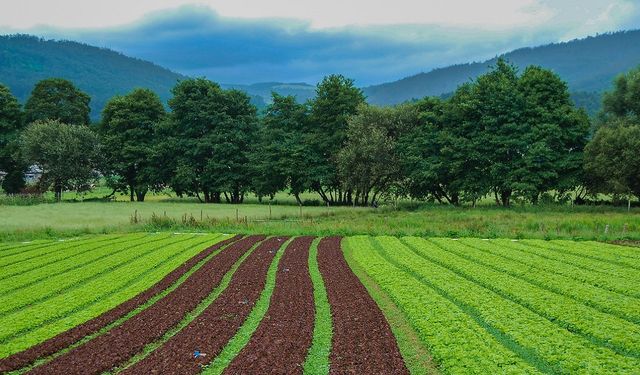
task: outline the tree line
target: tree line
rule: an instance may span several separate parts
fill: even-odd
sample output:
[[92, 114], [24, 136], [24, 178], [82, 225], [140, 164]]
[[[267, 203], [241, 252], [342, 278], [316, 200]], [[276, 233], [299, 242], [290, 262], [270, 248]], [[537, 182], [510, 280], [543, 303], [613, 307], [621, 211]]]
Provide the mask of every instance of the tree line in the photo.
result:
[[144, 201], [146, 193], [170, 188], [179, 196], [193, 196], [206, 203], [241, 203], [249, 193], [268, 200], [281, 191], [288, 191], [301, 204], [302, 192], [314, 192], [327, 205], [375, 205], [382, 199], [413, 198], [457, 205], [476, 202], [489, 196], [499, 205], [508, 206], [516, 199], [531, 202], [576, 200], [580, 202], [599, 193], [640, 197], [640, 100], [640, 68], [616, 78], [613, 90], [604, 96], [602, 112], [593, 121], [571, 101], [567, 85], [555, 72], [531, 65], [521, 72], [502, 59], [489, 72], [461, 86], [448, 98], [429, 97], [393, 107], [368, 106], [363, 93], [351, 80], [339, 75], [326, 76], [316, 87], [316, 98], [300, 104], [295, 97], [273, 94], [271, 103], [260, 114], [243, 91], [222, 89], [218, 84], [203, 78], [186, 79], [176, 83], [166, 109], [157, 94], [147, 89], [138, 89], [107, 101], [99, 123], [89, 124], [89, 96], [64, 79], [47, 79], [37, 83], [23, 109], [7, 87], [0, 85], [0, 170], [6, 173], [1, 185], [8, 195], [25, 191], [24, 171], [34, 164], [43, 171], [38, 190], [52, 189], [59, 200], [64, 190], [86, 191], [98, 177], [103, 177], [115, 193], [127, 194], [131, 200]]

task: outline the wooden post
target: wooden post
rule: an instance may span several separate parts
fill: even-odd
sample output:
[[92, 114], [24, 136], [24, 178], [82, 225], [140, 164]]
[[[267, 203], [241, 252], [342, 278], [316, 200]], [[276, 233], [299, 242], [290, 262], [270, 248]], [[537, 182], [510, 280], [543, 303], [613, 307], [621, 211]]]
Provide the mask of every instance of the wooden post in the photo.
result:
[[200, 221], [202, 222], [203, 220], [203, 210], [201, 209]]
[[271, 202], [269, 202], [269, 220], [273, 219], [272, 218], [272, 211]]
[[604, 233], [607, 234], [608, 234], [609, 230], [609, 225], [608, 223], [605, 227], [605, 229]]
[[237, 207], [236, 210], [236, 222], [239, 222], [239, 212]]
[[302, 205], [299, 205], [300, 218], [302, 219]]

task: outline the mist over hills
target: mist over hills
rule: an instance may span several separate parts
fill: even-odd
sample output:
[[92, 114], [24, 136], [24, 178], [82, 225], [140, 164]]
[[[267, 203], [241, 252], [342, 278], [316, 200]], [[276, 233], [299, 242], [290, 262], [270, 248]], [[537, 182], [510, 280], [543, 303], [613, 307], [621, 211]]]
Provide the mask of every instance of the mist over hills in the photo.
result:
[[454, 65], [407, 77], [397, 81], [366, 87], [364, 91], [371, 103], [384, 105], [395, 104], [416, 98], [433, 95], [437, 96], [454, 91], [457, 86], [486, 72], [496, 61], [498, 57], [503, 57], [523, 70], [528, 65], [538, 65], [552, 70], [560, 75], [567, 82], [576, 102], [581, 103], [592, 102], [594, 96], [598, 97], [603, 92], [610, 88], [614, 77], [640, 64], [640, 29], [599, 35], [560, 43], [556, 43], [537, 47], [521, 48], [486, 61]]
[[[610, 88], [613, 77], [640, 64], [640, 30], [610, 33], [571, 41], [515, 50], [487, 61], [453, 65], [408, 77], [395, 81], [363, 88], [370, 104], [391, 105], [426, 96], [440, 96], [449, 94], [459, 85], [474, 78], [490, 69], [498, 57], [503, 57], [522, 69], [528, 65], [539, 65], [554, 71], [567, 81], [575, 103], [593, 113], [599, 108], [601, 93]], [[0, 82], [8, 86], [21, 102], [25, 102], [36, 82], [44, 78], [57, 77], [69, 79], [91, 96], [92, 119], [98, 119], [106, 101], [114, 95], [126, 93], [137, 87], [145, 87], [154, 90], [165, 102], [170, 96], [170, 89], [184, 76], [150, 62], [126, 56], [111, 50], [70, 41], [52, 41], [26, 35], [0, 36]], [[222, 87], [239, 89], [248, 93], [256, 107], [262, 108], [271, 102], [271, 91], [284, 95], [295, 95], [301, 103], [314, 97], [315, 87], [308, 83], [265, 82], [247, 85], [222, 83]], [[350, 72], [337, 72], [348, 76]]]

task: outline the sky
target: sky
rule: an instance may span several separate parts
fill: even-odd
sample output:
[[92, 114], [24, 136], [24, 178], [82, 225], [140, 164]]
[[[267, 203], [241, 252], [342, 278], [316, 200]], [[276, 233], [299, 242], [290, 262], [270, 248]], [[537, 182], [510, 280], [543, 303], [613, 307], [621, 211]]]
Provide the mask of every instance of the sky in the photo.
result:
[[25, 33], [56, 39], [69, 39], [116, 50], [127, 55], [149, 60], [183, 74], [206, 77], [222, 83], [289, 82], [315, 83], [327, 74], [340, 73], [354, 79], [362, 86], [390, 81], [451, 64], [485, 60], [517, 48], [570, 40], [600, 33], [640, 28], [640, 0], [396, 0], [390, 1], [370, 0], [146, 0], [0, 0], [0, 34]]

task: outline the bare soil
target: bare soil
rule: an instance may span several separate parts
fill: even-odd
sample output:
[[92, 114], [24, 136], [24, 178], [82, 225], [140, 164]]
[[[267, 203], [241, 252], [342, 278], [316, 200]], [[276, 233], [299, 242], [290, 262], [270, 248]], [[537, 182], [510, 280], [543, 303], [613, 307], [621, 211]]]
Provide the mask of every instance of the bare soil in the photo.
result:
[[330, 356], [330, 374], [409, 374], [404, 362], [389, 324], [381, 311], [366, 289], [348, 265], [344, 257], [340, 245], [341, 237], [328, 237], [322, 239], [318, 246], [318, 259], [319, 269], [324, 281], [331, 310], [333, 322], [333, 329], [332, 350]]
[[279, 264], [275, 287], [267, 313], [247, 344], [225, 370], [224, 374], [302, 374], [304, 362], [313, 338], [313, 334], [315, 311], [313, 288], [308, 266], [309, 249], [314, 237], [297, 237], [287, 248]]

